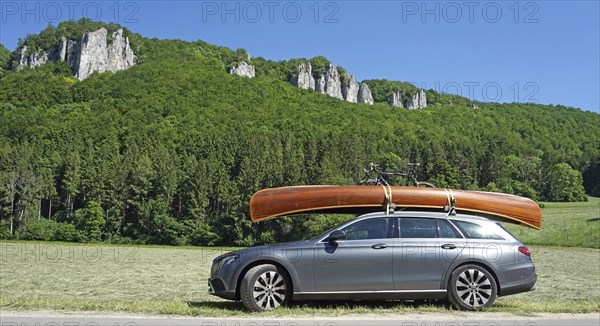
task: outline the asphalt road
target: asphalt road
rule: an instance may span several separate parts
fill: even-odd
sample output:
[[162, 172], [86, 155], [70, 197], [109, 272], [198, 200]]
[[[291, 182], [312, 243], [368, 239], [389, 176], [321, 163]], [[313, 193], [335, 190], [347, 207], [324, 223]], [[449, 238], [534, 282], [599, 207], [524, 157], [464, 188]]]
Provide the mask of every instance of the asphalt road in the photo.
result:
[[565, 325], [580, 326], [600, 326], [600, 315], [570, 315], [562, 314], [551, 317], [545, 316], [541, 318], [523, 317], [511, 317], [487, 319], [478, 319], [455, 317], [446, 319], [436, 316], [428, 320], [427, 315], [422, 315], [405, 319], [400, 315], [396, 318], [373, 316], [367, 319], [362, 317], [352, 318], [339, 317], [335, 318], [261, 319], [245, 318], [172, 318], [133, 316], [116, 317], [100, 316], [78, 316], [46, 315], [38, 316], [31, 314], [23, 315], [15, 314], [0, 314], [0, 326], [7, 326], [139, 326], [153, 326], [158, 325], [189, 326], [193, 325], [206, 326], [385, 326], [389, 325], [400, 326], [540, 326], [561, 326]]

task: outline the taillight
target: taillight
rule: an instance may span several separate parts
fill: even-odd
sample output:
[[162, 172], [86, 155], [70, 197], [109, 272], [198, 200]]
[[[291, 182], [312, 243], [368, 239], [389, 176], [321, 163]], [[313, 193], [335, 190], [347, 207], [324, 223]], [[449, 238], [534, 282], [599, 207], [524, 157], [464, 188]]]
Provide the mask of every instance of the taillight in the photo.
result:
[[525, 246], [519, 246], [518, 249], [519, 252], [527, 256], [530, 256], [530, 252], [528, 248]]

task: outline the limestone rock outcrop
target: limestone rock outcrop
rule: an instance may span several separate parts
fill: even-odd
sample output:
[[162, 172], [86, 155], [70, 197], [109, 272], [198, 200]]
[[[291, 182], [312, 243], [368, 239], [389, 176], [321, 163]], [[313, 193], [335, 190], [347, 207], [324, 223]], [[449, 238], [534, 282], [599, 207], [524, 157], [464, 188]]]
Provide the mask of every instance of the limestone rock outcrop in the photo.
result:
[[346, 101], [354, 103], [358, 103], [358, 95], [360, 86], [353, 75], [349, 73], [345, 73], [345, 81], [342, 85], [342, 89], [343, 97]]
[[108, 64], [108, 53], [106, 40], [107, 38], [107, 31], [104, 27], [94, 32], [85, 33], [82, 39], [79, 51], [79, 55], [74, 68], [76, 77], [81, 80], [88, 78], [93, 72], [103, 72], [107, 70]]
[[114, 33], [112, 35], [112, 43], [108, 45], [108, 70], [113, 72], [127, 69], [135, 64], [136, 57], [131, 47], [129, 42], [129, 38], [123, 35], [123, 30], [119, 29]]
[[341, 85], [340, 76], [338, 72], [337, 67], [332, 64], [329, 64], [325, 77], [325, 94], [339, 99], [343, 99], [342, 89]]
[[326, 93], [325, 88], [326, 90], [326, 84], [325, 77], [326, 76], [322, 75], [316, 80], [315, 85], [315, 91], [321, 93]]
[[391, 105], [389, 106], [404, 108], [404, 105], [402, 101], [402, 95], [401, 91], [397, 91], [395, 92], [394, 92], [388, 101], [388, 103]]
[[124, 36], [122, 28], [112, 33], [112, 40], [110, 44], [107, 42], [108, 36], [108, 32], [105, 28], [101, 28], [92, 32], [85, 33], [80, 41], [69, 40], [64, 37], [60, 39], [55, 49], [47, 51], [40, 50], [27, 56], [27, 46], [22, 47], [17, 58], [18, 66], [17, 70], [25, 67], [36, 68], [49, 61], [66, 61], [70, 66], [75, 76], [81, 80], [85, 79], [95, 72], [103, 72], [107, 71], [114, 72], [126, 69], [136, 64], [137, 59], [130, 45], [128, 37]]
[[298, 87], [302, 89], [308, 89], [315, 90], [315, 80], [312, 74], [312, 67], [310, 63], [306, 64], [302, 63], [297, 67], [297, 75], [293, 76], [291, 81], [293, 85]]
[[393, 93], [388, 101], [391, 106], [410, 109], [408, 110], [422, 109], [427, 107], [427, 99], [426, 94], [424, 90], [420, 89], [418, 92], [411, 96], [409, 96], [409, 99], [403, 102], [403, 94], [401, 90], [399, 90]]
[[230, 74], [245, 77], [251, 78], [255, 77], [255, 67], [251, 65], [244, 61], [240, 61], [240, 62], [234, 65], [230, 70]]
[[332, 97], [345, 100], [354, 103], [361, 103], [374, 104], [373, 97], [367, 84], [357, 82], [356, 78], [352, 74], [345, 72], [344, 76], [340, 76], [338, 69], [335, 65], [329, 64], [324, 73], [314, 73], [310, 63], [300, 63], [297, 68], [295, 74], [290, 77], [290, 82], [295, 86], [304, 89], [310, 89], [320, 93], [326, 94]]
[[76, 63], [79, 59], [79, 52], [78, 54], [79, 49], [77, 46], [77, 42], [72, 40], [68, 40], [64, 37], [62, 37], [58, 44], [56, 54], [53, 58], [54, 61], [64, 61], [68, 62], [71, 67], [74, 67]]
[[17, 70], [21, 70], [25, 67], [29, 67], [34, 69], [44, 64], [48, 61], [49, 57], [48, 53], [44, 51], [38, 50], [40, 51], [33, 52], [27, 55], [27, 46], [23, 46], [20, 51], [16, 59], [18, 63]]
[[427, 100], [425, 91], [421, 89], [414, 95], [405, 103], [405, 107], [410, 110], [419, 109], [421, 109], [427, 107]]
[[365, 103], [371, 105], [374, 103], [374, 100], [371, 92], [368, 85], [365, 83], [361, 83], [359, 89], [358, 93], [357, 100], [360, 103]]

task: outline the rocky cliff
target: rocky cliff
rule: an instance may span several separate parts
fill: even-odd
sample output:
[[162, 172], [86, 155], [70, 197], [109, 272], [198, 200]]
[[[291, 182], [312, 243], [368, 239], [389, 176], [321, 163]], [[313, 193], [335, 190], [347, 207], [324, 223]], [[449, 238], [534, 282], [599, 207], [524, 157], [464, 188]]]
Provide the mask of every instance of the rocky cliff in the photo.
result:
[[[327, 67], [324, 72], [314, 72], [310, 62], [306, 63], [301, 63], [297, 66], [296, 71], [290, 78], [290, 82], [295, 86], [304, 89], [308, 89], [353, 103], [363, 103], [371, 105], [374, 104], [374, 98], [369, 86], [365, 83], [359, 83], [353, 75], [347, 72], [343, 72], [341, 77], [336, 66], [330, 63]], [[388, 100], [388, 104], [395, 107], [406, 108], [410, 110], [421, 109], [427, 107], [427, 97], [424, 90], [419, 90], [413, 95], [399, 89], [392, 94]]]
[[315, 91], [321, 93], [326, 93], [325, 90], [325, 76], [323, 75], [317, 78], [315, 82]]
[[371, 92], [368, 85], [365, 83], [361, 83], [359, 88], [358, 97], [357, 99], [359, 103], [365, 103], [371, 105], [374, 103], [374, 100]]
[[343, 99], [342, 89], [342, 85], [340, 80], [340, 76], [338, 72], [337, 67], [332, 64], [329, 64], [327, 71], [324, 77], [325, 79], [325, 86], [324, 93], [328, 95], [339, 99]]
[[230, 70], [230, 74], [245, 77], [251, 78], [255, 77], [255, 67], [251, 65], [250, 65], [244, 61], [241, 61], [233, 66]]
[[389, 106], [404, 108], [404, 105], [402, 101], [402, 95], [401, 91], [398, 90], [392, 94], [388, 102], [391, 105]]
[[332, 97], [345, 100], [354, 103], [360, 103], [373, 104], [373, 98], [368, 85], [361, 83], [359, 84], [356, 79], [352, 74], [345, 72], [342, 79], [336, 66], [332, 64], [329, 64], [324, 74], [317, 75], [313, 74], [312, 67], [310, 63], [305, 64], [301, 62], [296, 69], [296, 74], [291, 77], [290, 81], [293, 85], [303, 89], [310, 89], [320, 93], [326, 94]]
[[357, 103], [358, 99], [359, 85], [356, 80], [356, 79], [353, 75], [349, 73], [345, 73], [345, 81], [342, 86], [342, 91], [344, 99], [349, 102], [356, 103]]
[[79, 60], [79, 50], [80, 49], [76, 48], [77, 42], [72, 40], [68, 40], [64, 37], [62, 37], [58, 44], [57, 51], [55, 60], [68, 62], [71, 67], [74, 67]]
[[427, 99], [425, 91], [421, 89], [415, 94], [411, 96], [407, 96], [409, 100], [403, 101], [403, 91], [399, 90], [393, 93], [390, 97], [388, 101], [390, 105], [395, 107], [406, 108], [410, 110], [426, 108], [427, 106]]
[[419, 109], [421, 109], [427, 107], [427, 100], [425, 91], [421, 89], [414, 95], [405, 103], [405, 107], [410, 110]]
[[85, 33], [80, 41], [68, 40], [64, 37], [60, 39], [55, 49], [45, 50], [39, 50], [28, 55], [27, 46], [22, 46], [16, 59], [18, 64], [17, 69], [22, 69], [27, 66], [34, 69], [49, 61], [66, 61], [71, 67], [74, 74], [78, 79], [82, 80], [88, 77], [95, 72], [103, 72], [107, 71], [114, 72], [126, 69], [136, 64], [137, 59], [129, 43], [129, 38], [123, 35], [123, 30], [119, 29], [112, 34], [112, 39], [111, 44], [107, 42], [108, 36], [108, 32], [104, 27], [96, 31]]
[[21, 48], [16, 60], [18, 64], [17, 69], [19, 70], [24, 68], [22, 67], [26, 67], [36, 68], [44, 64], [48, 61], [48, 53], [40, 50], [40, 51], [29, 53], [31, 54], [27, 55], [28, 49], [24, 44]]
[[308, 89], [315, 90], [315, 81], [314, 77], [312, 73], [312, 67], [310, 63], [306, 65], [303, 63], [298, 66], [296, 75], [291, 77], [291, 83], [296, 86], [302, 89]]

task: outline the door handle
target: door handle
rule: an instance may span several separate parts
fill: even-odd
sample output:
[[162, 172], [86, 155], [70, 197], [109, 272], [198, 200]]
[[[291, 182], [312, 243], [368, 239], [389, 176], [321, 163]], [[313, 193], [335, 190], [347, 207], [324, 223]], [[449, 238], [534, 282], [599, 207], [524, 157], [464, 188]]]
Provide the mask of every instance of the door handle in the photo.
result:
[[455, 244], [445, 244], [440, 247], [443, 249], [456, 249], [457, 247], [457, 245]]
[[371, 246], [371, 248], [376, 249], [383, 249], [388, 247], [388, 245], [386, 244], [375, 244]]

